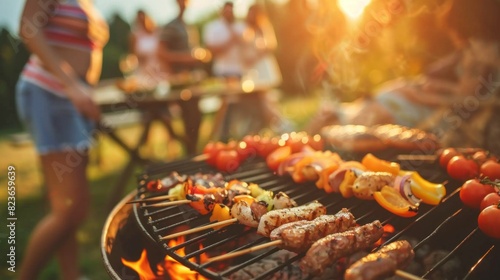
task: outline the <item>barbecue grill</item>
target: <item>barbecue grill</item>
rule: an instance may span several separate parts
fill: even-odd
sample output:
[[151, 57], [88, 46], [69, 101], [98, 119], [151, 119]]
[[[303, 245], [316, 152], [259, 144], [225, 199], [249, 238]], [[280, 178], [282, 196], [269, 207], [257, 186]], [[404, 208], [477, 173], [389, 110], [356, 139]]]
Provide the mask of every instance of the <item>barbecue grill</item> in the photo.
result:
[[[477, 211], [463, 207], [459, 197], [459, 183], [452, 180], [440, 169], [438, 163], [401, 161], [402, 168], [418, 170], [423, 177], [434, 182], [448, 181], [446, 198], [437, 206], [421, 205], [418, 215], [412, 218], [402, 218], [389, 213], [373, 201], [366, 201], [353, 198], [346, 199], [337, 194], [327, 194], [312, 183], [296, 184], [288, 176], [277, 176], [270, 171], [262, 159], [254, 158], [245, 162], [235, 173], [225, 174], [226, 180], [235, 179], [259, 184], [262, 188], [276, 192], [283, 191], [301, 205], [317, 200], [327, 207], [329, 214], [333, 214], [346, 207], [356, 218], [358, 224], [365, 224], [378, 219], [389, 229], [384, 236], [382, 245], [400, 239], [412, 240], [417, 261], [422, 258], [412, 273], [422, 278], [445, 279], [499, 279], [500, 270], [496, 263], [500, 260], [500, 244], [482, 233], [477, 227]], [[130, 214], [145, 239], [148, 246], [209, 279], [228, 279], [249, 267], [262, 263], [283, 251], [275, 247], [265, 249], [223, 262], [203, 263], [204, 258], [239, 250], [265, 243], [270, 239], [256, 235], [255, 229], [235, 224], [216, 230], [209, 229], [185, 236], [175, 243], [161, 238], [177, 231], [209, 224], [208, 215], [204, 217], [187, 205], [154, 208], [146, 207], [151, 201], [126, 206], [131, 207]], [[148, 192], [146, 186], [149, 181], [162, 178], [175, 171], [181, 174], [213, 173], [217, 171], [202, 161], [187, 159], [149, 167], [138, 178], [138, 187], [134, 197], [138, 199], [155, 195]], [[301, 274], [298, 264], [303, 254], [288, 255], [274, 266], [248, 278], [255, 279], [282, 279], [286, 273], [295, 273], [296, 279], [311, 279], [315, 277]], [[395, 151], [376, 155], [389, 160], [395, 160]], [[342, 155], [344, 159], [357, 159], [355, 154]], [[105, 260], [110, 254], [109, 250], [102, 250]], [[431, 264], [421, 262], [428, 262], [430, 252], [434, 252]], [[112, 244], [103, 244], [103, 248], [109, 248]], [[102, 238], [104, 243], [114, 240]], [[183, 251], [182, 255], [177, 253]]]

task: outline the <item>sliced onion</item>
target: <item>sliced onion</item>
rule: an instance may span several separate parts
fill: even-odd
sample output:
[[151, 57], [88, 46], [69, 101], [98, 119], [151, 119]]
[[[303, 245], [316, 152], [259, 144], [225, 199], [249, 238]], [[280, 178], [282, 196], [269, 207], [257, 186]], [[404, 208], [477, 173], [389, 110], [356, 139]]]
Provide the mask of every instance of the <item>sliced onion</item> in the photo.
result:
[[302, 153], [298, 153], [292, 154], [285, 159], [285, 160], [281, 162], [278, 168], [277, 172], [278, 176], [289, 175], [294, 172], [294, 167], [301, 159], [310, 154], [309, 152], [306, 152]]
[[339, 168], [329, 175], [328, 183], [333, 190], [333, 192], [337, 193], [341, 190], [339, 190], [340, 185], [344, 179], [345, 177], [346, 171], [350, 169], [348, 168]]
[[339, 188], [341, 184], [345, 178], [345, 174], [347, 170], [349, 170], [353, 171], [356, 177], [359, 177], [364, 171], [360, 169], [351, 167], [346, 167], [348, 168], [340, 168], [334, 171], [329, 177], [329, 184], [330, 186], [333, 190], [333, 192], [340, 192]]
[[400, 176], [396, 176], [393, 187], [411, 204], [414, 206], [418, 206], [420, 204], [421, 200], [414, 195], [411, 190], [411, 174], [405, 174], [407, 175]]

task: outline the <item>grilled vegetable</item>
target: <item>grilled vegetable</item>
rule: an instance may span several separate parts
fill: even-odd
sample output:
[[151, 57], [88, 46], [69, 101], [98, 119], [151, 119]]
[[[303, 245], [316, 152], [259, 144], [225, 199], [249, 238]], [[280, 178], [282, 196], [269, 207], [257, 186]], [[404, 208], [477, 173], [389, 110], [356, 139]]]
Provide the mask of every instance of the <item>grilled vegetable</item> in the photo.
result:
[[[212, 214], [209, 219], [211, 221], [209, 222], [222, 221], [230, 219], [231, 219], [230, 209], [228, 206], [219, 203], [215, 205], [212, 211]], [[213, 227], [217, 230], [223, 227], [224, 226]]]
[[415, 216], [418, 212], [418, 205], [413, 205], [407, 200], [401, 196], [400, 192], [399, 192], [392, 187], [388, 186], [384, 186], [380, 191], [374, 192], [373, 196], [377, 203], [385, 209], [394, 214], [403, 217], [411, 217]]
[[421, 177], [419, 173], [415, 171], [401, 171], [402, 174], [411, 174], [411, 189], [412, 193], [424, 203], [432, 205], [438, 205], [441, 201], [446, 195], [446, 189], [444, 184], [439, 184], [430, 182]]
[[372, 154], [368, 152], [363, 158], [361, 162], [368, 170], [376, 172], [387, 172], [394, 175], [398, 175], [400, 171], [400, 166], [399, 164], [395, 162], [391, 162], [378, 158]]

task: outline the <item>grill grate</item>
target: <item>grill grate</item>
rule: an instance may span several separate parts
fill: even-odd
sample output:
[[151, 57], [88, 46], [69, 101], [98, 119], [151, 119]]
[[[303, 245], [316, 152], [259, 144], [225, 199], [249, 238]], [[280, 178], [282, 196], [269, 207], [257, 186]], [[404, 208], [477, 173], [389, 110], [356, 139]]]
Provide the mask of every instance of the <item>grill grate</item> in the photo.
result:
[[[314, 183], [296, 184], [288, 177], [278, 177], [268, 170], [264, 161], [258, 158], [244, 163], [236, 173], [227, 175], [226, 180], [235, 179], [259, 184], [262, 188], [276, 192], [283, 191], [301, 205], [317, 200], [327, 207], [329, 215], [335, 213], [342, 208], [348, 208], [357, 219], [358, 224], [366, 224], [378, 218], [384, 225], [391, 224], [395, 231], [386, 236], [385, 243], [405, 238], [417, 239], [414, 249], [417, 256], [429, 249], [442, 249], [446, 253], [430, 267], [424, 270], [419, 276], [429, 279], [439, 277], [437, 273], [452, 259], [459, 259], [460, 266], [455, 276], [459, 279], [492, 279], [500, 272], [493, 261], [499, 259], [500, 251], [498, 242], [486, 237], [477, 227], [477, 212], [462, 207], [457, 182], [450, 182], [447, 186], [448, 195], [442, 203], [435, 207], [421, 205], [418, 216], [411, 218], [403, 218], [395, 216], [383, 209], [375, 201], [364, 201], [354, 198], [345, 199], [338, 194], [328, 194], [316, 188]], [[210, 263], [200, 265], [200, 260], [205, 253], [212, 256], [233, 251], [237, 251], [267, 242], [269, 239], [255, 234], [255, 230], [236, 224], [217, 230], [210, 229], [200, 233], [188, 235], [183, 242], [169, 247], [169, 240], [161, 240], [160, 237], [181, 230], [209, 224], [208, 216], [202, 216], [188, 206], [173, 206], [161, 208], [143, 208], [146, 202], [133, 207], [136, 219], [141, 228], [149, 239], [163, 248], [166, 254], [185, 266], [198, 272], [203, 276], [212, 279], [228, 279], [233, 273], [267, 258], [281, 250], [277, 248], [264, 249], [253, 254], [229, 260], [227, 264]], [[203, 162], [193, 161], [188, 159], [149, 167], [144, 174], [140, 176], [137, 198], [150, 196], [145, 187], [148, 181], [159, 179], [175, 171], [181, 174], [212, 173], [217, 172]], [[277, 272], [287, 271], [297, 264], [303, 254], [299, 254], [284, 261], [276, 267], [267, 270], [252, 279], [268, 279]], [[417, 169], [422, 176], [432, 181], [441, 182], [450, 179], [434, 164], [420, 165]], [[187, 255], [181, 256], [175, 252], [179, 249], [184, 249]]]

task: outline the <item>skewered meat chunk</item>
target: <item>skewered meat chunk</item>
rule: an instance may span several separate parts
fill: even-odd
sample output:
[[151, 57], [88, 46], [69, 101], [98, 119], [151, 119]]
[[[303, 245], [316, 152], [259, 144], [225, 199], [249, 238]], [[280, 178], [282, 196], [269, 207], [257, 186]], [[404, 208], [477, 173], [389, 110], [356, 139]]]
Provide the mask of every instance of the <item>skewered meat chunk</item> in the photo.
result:
[[385, 186], [393, 186], [395, 178], [391, 173], [385, 172], [375, 172], [367, 171], [358, 176], [358, 177], [354, 182], [352, 190], [355, 197], [366, 200], [373, 200], [373, 193], [381, 190]]
[[342, 257], [349, 255], [360, 250], [368, 248], [383, 235], [383, 228], [381, 223], [377, 220], [373, 222], [344, 232], [332, 234], [320, 239], [313, 244], [301, 261], [301, 268], [306, 272], [312, 274], [317, 274], [323, 272], [327, 266], [332, 264]]
[[237, 202], [231, 207], [231, 216], [234, 218], [238, 219], [238, 222], [245, 225], [252, 227], [257, 227], [259, 224], [260, 217], [257, 211], [252, 211], [251, 205], [249, 205], [246, 201], [242, 200]]
[[380, 279], [392, 276], [396, 270], [407, 266], [414, 258], [414, 252], [410, 243], [405, 240], [399, 240], [391, 243], [383, 247], [378, 251], [368, 255], [356, 262], [346, 270], [344, 280], [367, 280]]
[[282, 209], [296, 207], [297, 205], [298, 204], [285, 193], [283, 192], [279, 192], [274, 196], [273, 201], [274, 209]]
[[281, 240], [284, 242], [279, 246], [285, 249], [296, 252], [306, 251], [314, 242], [330, 234], [346, 231], [356, 225], [354, 216], [346, 209], [344, 208], [334, 215], [322, 215], [310, 221], [299, 221], [285, 224], [273, 230], [270, 235], [270, 240]]
[[306, 205], [301, 206], [292, 208], [282, 209], [273, 210], [268, 212], [262, 216], [259, 222], [257, 233], [268, 237], [272, 230], [284, 224], [296, 221], [303, 220], [312, 220], [322, 215], [326, 214], [326, 207], [316, 201], [310, 203]]

